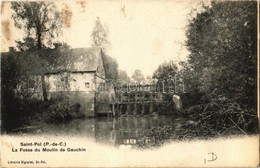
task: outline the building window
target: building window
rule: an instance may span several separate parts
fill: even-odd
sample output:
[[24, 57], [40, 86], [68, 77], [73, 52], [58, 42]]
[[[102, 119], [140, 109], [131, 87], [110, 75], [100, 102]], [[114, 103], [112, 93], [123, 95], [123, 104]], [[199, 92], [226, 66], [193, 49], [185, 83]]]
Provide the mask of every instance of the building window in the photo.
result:
[[90, 86], [89, 82], [86, 82], [85, 85], [86, 88], [89, 88]]

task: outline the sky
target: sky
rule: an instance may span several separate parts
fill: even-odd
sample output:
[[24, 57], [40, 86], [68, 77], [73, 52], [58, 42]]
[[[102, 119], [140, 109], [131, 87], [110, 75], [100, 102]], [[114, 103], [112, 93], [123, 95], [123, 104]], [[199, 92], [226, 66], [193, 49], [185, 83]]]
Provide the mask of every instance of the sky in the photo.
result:
[[[117, 60], [120, 69], [125, 70], [130, 77], [136, 69], [140, 69], [145, 76], [151, 76], [158, 66], [163, 62], [172, 61], [176, 63], [187, 60], [188, 52], [185, 46], [185, 34], [188, 22], [191, 18], [190, 13], [194, 14], [199, 11], [201, 5], [200, 1], [166, 0], [139, 0], [125, 1], [121, 0], [77, 1], [64, 1], [55, 2], [60, 10], [71, 12], [71, 17], [66, 18], [68, 23], [62, 29], [62, 34], [58, 39], [69, 44], [72, 48], [91, 47], [91, 33], [93, 29], [95, 21], [98, 17], [103, 25], [107, 27], [109, 31], [108, 39], [110, 43], [108, 54]], [[6, 51], [11, 46], [15, 46], [15, 40], [22, 39], [23, 33], [15, 28], [12, 22], [10, 4], [2, 5], [1, 24], [8, 24], [10, 35], [7, 37], [1, 33], [1, 51]]]

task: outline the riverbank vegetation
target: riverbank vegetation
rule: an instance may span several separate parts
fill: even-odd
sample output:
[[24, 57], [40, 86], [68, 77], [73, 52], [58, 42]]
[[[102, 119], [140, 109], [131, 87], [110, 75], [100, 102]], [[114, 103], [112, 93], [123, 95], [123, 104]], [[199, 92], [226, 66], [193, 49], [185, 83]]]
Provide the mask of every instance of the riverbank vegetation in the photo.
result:
[[257, 60], [257, 14], [257, 3], [254, 1], [248, 2], [244, 1], [234, 2], [226, 1], [224, 2], [212, 2], [210, 7], [205, 7], [202, 13], [197, 14], [197, 16], [191, 20], [187, 30], [187, 47], [190, 52], [188, 59], [188, 64], [184, 64], [182, 72], [187, 88], [187, 92], [191, 93], [189, 99], [199, 99], [201, 103], [196, 103], [189, 107], [184, 112], [190, 117], [197, 121], [197, 124], [201, 130], [211, 129], [214, 134], [226, 134], [236, 132], [243, 134], [258, 133], [257, 114]]
[[170, 140], [181, 140], [197, 138], [206, 138], [238, 134], [244, 135], [257, 134], [259, 131], [258, 127], [257, 106], [257, 22], [257, 5], [256, 1], [238, 1], [234, 2], [228, 1], [213, 1], [210, 6], [204, 6], [202, 12], [191, 19], [186, 32], [187, 40], [185, 44], [189, 51], [188, 61], [175, 65], [166, 63], [162, 65], [155, 71], [154, 76], [163, 79], [175, 76], [184, 81], [186, 91], [177, 93], [182, 97], [184, 107], [183, 111], [177, 114], [180, 118], [182, 124], [178, 127], [174, 129], [167, 127], [155, 127], [150, 130], [143, 130], [143, 137], [150, 139], [149, 143], [140, 142], [138, 146], [142, 148], [160, 146], [164, 143]]
[[140, 138], [137, 142], [137, 147], [142, 149], [154, 147], [159, 147], [166, 143], [173, 141], [178, 141], [198, 139], [207, 139], [221, 137], [227, 137], [231, 135], [245, 135], [245, 136], [257, 134], [258, 132], [258, 119], [255, 113], [256, 113], [254, 109], [249, 109], [241, 107], [238, 103], [228, 100], [220, 99], [210, 103], [197, 105], [192, 107], [177, 114], [175, 122], [178, 123], [175, 127], [166, 126], [162, 127], [153, 127], [149, 129], [142, 130], [140, 134]]

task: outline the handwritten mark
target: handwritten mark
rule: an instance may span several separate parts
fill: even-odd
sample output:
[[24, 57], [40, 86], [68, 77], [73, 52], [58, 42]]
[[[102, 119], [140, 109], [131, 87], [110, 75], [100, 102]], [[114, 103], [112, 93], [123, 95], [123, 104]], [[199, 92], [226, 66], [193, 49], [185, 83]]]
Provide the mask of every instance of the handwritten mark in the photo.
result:
[[204, 160], [204, 164], [206, 164], [208, 162], [212, 162], [216, 160], [217, 160], [217, 155], [215, 153], [211, 152], [212, 153], [208, 153], [207, 160], [205, 157]]

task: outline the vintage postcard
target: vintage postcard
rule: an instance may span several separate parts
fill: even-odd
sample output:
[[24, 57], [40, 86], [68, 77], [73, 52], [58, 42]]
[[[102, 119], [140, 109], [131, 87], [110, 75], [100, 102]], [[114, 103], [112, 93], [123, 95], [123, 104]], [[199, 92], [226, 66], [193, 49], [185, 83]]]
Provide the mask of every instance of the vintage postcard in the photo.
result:
[[259, 2], [255, 0], [249, 1], [169, 0], [98, 0], [20, 1], [1, 1], [1, 146], [0, 167], [257, 167], [259, 162]]

